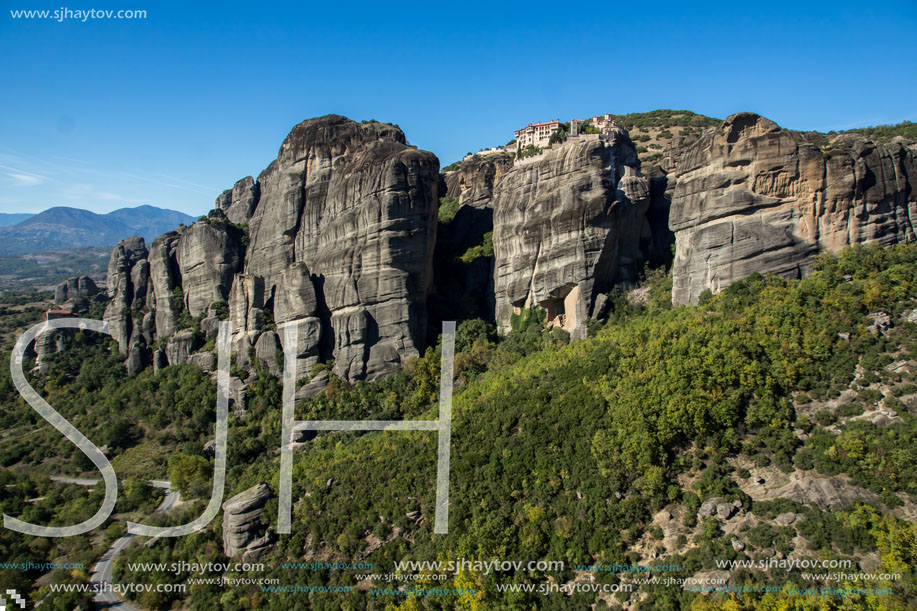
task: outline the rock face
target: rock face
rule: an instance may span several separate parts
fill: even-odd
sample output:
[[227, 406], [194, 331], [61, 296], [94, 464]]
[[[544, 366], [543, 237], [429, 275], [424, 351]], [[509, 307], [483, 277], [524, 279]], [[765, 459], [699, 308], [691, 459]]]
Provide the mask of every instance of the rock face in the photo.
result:
[[48, 330], [38, 336], [33, 343], [36, 360], [36, 365], [39, 372], [43, 374], [49, 370], [50, 366], [48, 362], [48, 357], [64, 350], [72, 333], [68, 330]]
[[483, 155], [475, 155], [461, 162], [455, 170], [444, 173], [444, 179], [446, 190], [445, 196], [457, 200], [462, 207], [466, 205], [476, 208], [492, 207], [491, 203], [495, 186], [513, 166], [513, 161], [509, 154], [503, 153]]
[[798, 277], [808, 272], [819, 250], [836, 251], [851, 244], [873, 241], [889, 244], [916, 239], [917, 201], [911, 179], [917, 169], [917, 147], [898, 138], [882, 145], [849, 133], [838, 138], [823, 150], [796, 133], [784, 130], [772, 121], [750, 113], [738, 113], [674, 154], [676, 183], [668, 222], [676, 237], [676, 254], [673, 269], [673, 302], [694, 304], [705, 289], [715, 292], [755, 272]]
[[[245, 177], [217, 198], [215, 209], [203, 220], [155, 238], [148, 253], [141, 239], [124, 240], [112, 253], [110, 293], [113, 300], [105, 316], [124, 355], [131, 354], [132, 370], [144, 364], [210, 363], [212, 359], [192, 356], [202, 337], [191, 337], [191, 321], [196, 320], [202, 336], [218, 328], [217, 311], [232, 322], [233, 346], [240, 367], [249, 363], [249, 348], [277, 375], [284, 364], [277, 360], [288, 324], [298, 328], [297, 373], [301, 377], [319, 360], [335, 359], [335, 372], [345, 380], [372, 379], [396, 372], [406, 358], [418, 355], [424, 344], [426, 328], [426, 300], [431, 286], [439, 181], [437, 157], [409, 146], [399, 128], [374, 122], [358, 123], [333, 115], [305, 121], [294, 128], [284, 142], [276, 159], [255, 181]], [[164, 350], [155, 356], [144, 352], [158, 339], [164, 339]]]
[[77, 313], [81, 313], [87, 311], [91, 300], [93, 300], [99, 292], [98, 288], [94, 281], [89, 276], [78, 276], [66, 280], [55, 288], [54, 297], [54, 302], [67, 310]]
[[180, 272], [183, 289], [184, 304], [189, 314], [194, 318], [203, 315], [212, 303], [226, 300], [229, 294], [234, 274], [241, 269], [244, 252], [239, 235], [222, 221], [225, 217], [221, 211], [215, 209], [206, 221], [196, 223], [182, 232], [178, 242], [176, 258]]
[[[643, 262], [667, 263], [674, 232], [673, 301], [694, 303], [706, 288], [715, 292], [754, 272], [801, 276], [811, 267], [817, 252], [875, 239], [886, 244], [914, 240], [917, 203], [909, 177], [917, 173], [916, 148], [900, 139], [881, 145], [853, 135], [841, 136], [823, 150], [802, 134], [787, 131], [759, 116], [741, 112], [669, 154], [664, 166], [642, 173], [633, 142], [622, 128], [573, 137], [537, 156], [515, 161], [505, 154], [473, 156], [440, 178], [436, 156], [409, 146], [399, 127], [373, 122], [359, 123], [334, 115], [308, 120], [292, 128], [274, 161], [255, 179], [245, 177], [218, 197], [213, 212], [194, 224], [159, 236], [147, 248], [142, 238], [128, 238], [117, 245], [110, 260], [106, 319], [131, 372], [185, 362], [212, 369], [213, 355], [196, 355], [226, 318], [231, 322], [236, 363], [244, 369], [260, 358], [275, 375], [282, 371], [287, 328], [297, 328], [297, 379], [308, 373], [316, 362], [334, 360], [334, 374], [351, 381], [376, 379], [393, 373], [424, 348], [429, 319], [493, 318], [506, 331], [514, 313], [535, 305], [547, 311], [548, 322], [582, 338], [587, 318], [600, 315], [611, 287], [633, 283]], [[59, 288], [59, 297], [81, 304], [93, 290], [89, 280], [76, 279]], [[460, 209], [437, 237], [439, 194], [458, 199]], [[234, 394], [234, 405], [245, 406], [244, 388]], [[438, 275], [432, 295], [434, 256]]]
[[195, 336], [193, 332], [189, 330], [184, 330], [176, 333], [168, 339], [165, 350], [167, 360], [170, 365], [176, 365], [188, 361], [195, 347]]
[[230, 189], [225, 191], [217, 198], [215, 208], [224, 212], [229, 221], [236, 224], [246, 224], [252, 215], [260, 197], [258, 184], [255, 183], [250, 175], [240, 180]]
[[[283, 144], [277, 159], [259, 176], [260, 200], [249, 223], [251, 239], [245, 273], [263, 283], [264, 306], [278, 320], [290, 320], [301, 314], [276, 307], [282, 303], [308, 309], [310, 302], [307, 288], [302, 296], [277, 297], [285, 277], [308, 274], [314, 288], [325, 341], [334, 354], [336, 374], [348, 379], [374, 379], [397, 371], [404, 359], [419, 353], [425, 332], [425, 303], [432, 276], [431, 262], [436, 229], [438, 161], [434, 155], [408, 147], [399, 128], [381, 123], [360, 124], [334, 115], [305, 121], [294, 128]], [[300, 349], [316, 351], [301, 338]]]
[[165, 354], [170, 365], [186, 361], [193, 346], [189, 331], [176, 333], [189, 326], [191, 318], [205, 316], [211, 303], [227, 301], [234, 276], [241, 268], [244, 256], [240, 230], [227, 222], [222, 212], [217, 210], [206, 219], [187, 227], [156, 237], [148, 252], [141, 238], [129, 238], [118, 244], [112, 254], [109, 266], [109, 292], [111, 299], [104, 316], [122, 353], [130, 356], [129, 369], [135, 371], [151, 362], [156, 363], [148, 349], [154, 340], [160, 338], [167, 340]]
[[133, 273], [134, 267], [144, 262], [148, 254], [143, 238], [136, 236], [121, 241], [114, 249], [109, 261], [107, 281], [108, 292], [111, 299], [104, 313], [104, 320], [109, 323], [111, 335], [118, 344], [122, 354], [127, 355], [129, 351], [131, 335], [134, 329], [131, 307], [135, 304], [137, 294], [146, 294], [147, 286], [134, 286], [133, 280], [141, 275]]
[[222, 527], [224, 552], [227, 557], [234, 557], [240, 555], [243, 562], [256, 562], [270, 550], [269, 536], [260, 519], [266, 503], [273, 495], [267, 485], [262, 483], [248, 489], [226, 501], [222, 507], [224, 512]]
[[585, 335], [585, 320], [592, 315], [597, 296], [617, 283], [635, 280], [635, 262], [640, 257], [639, 242], [649, 201], [648, 182], [640, 173], [635, 147], [624, 130], [614, 129], [606, 134], [579, 136], [549, 150], [540, 156], [519, 161], [499, 182], [494, 191], [494, 228], [493, 237], [495, 260], [494, 284], [497, 322], [502, 329], [509, 328], [511, 315], [520, 308], [538, 306], [547, 310], [549, 321], [570, 331], [574, 337]]
[[148, 305], [153, 309], [156, 337], [167, 337], [176, 331], [181, 303], [176, 297], [175, 292], [180, 274], [177, 264], [177, 244], [179, 240], [180, 234], [174, 231], [159, 236], [153, 240], [149, 254], [150, 280], [154, 299]]

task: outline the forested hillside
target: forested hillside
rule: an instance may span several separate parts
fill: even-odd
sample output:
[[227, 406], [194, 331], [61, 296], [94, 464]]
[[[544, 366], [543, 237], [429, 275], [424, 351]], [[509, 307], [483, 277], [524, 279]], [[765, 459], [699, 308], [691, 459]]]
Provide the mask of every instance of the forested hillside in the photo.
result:
[[[142, 594], [139, 603], [159, 609], [181, 600], [191, 608], [354, 609], [581, 609], [596, 602], [641, 609], [906, 609], [917, 595], [913, 571], [917, 558], [917, 443], [917, 323], [917, 246], [867, 246], [819, 256], [816, 272], [799, 282], [755, 275], [691, 306], [671, 306], [671, 278], [648, 271], [637, 291], [609, 294], [613, 306], [606, 323], [592, 322], [588, 339], [572, 343], [563, 331], [542, 329], [539, 312], [523, 311], [505, 338], [481, 320], [461, 321], [457, 336], [449, 535], [432, 535], [437, 436], [427, 432], [321, 433], [295, 450], [292, 535], [277, 536], [277, 499], [269, 500], [262, 518], [273, 543], [263, 571], [234, 577], [279, 578], [279, 583], [350, 588], [349, 592], [276, 593], [257, 586], [192, 585], [187, 595]], [[47, 374], [33, 379], [52, 405], [99, 445], [105, 444], [121, 479], [121, 498], [105, 535], [35, 540], [3, 530], [0, 551], [7, 560], [81, 558], [89, 565], [123, 529], [124, 520], [149, 515], [158, 498], [144, 482], [155, 477], [180, 479], [187, 504], [166, 519], [179, 524], [201, 513], [209, 491], [212, 460], [200, 452], [214, 430], [214, 386], [207, 375], [187, 364], [125, 377], [112, 342], [82, 332], [53, 361]], [[53, 473], [97, 477], [80, 453], [17, 398], [5, 366], [0, 379], [5, 434], [0, 442], [4, 513], [41, 523], [66, 524], [86, 518], [96, 510], [102, 494], [48, 480]], [[351, 385], [331, 375], [327, 390], [297, 405], [297, 419], [436, 419], [440, 352], [434, 346], [394, 377]], [[278, 492], [281, 383], [265, 366], [257, 366], [244, 419], [231, 415], [226, 498], [263, 481]], [[475, 590], [459, 596], [382, 596], [377, 589], [399, 586], [356, 576], [393, 573], [395, 561], [456, 559], [562, 560], [564, 570], [499, 572], [464, 570], [442, 582], [429, 575], [410, 586]], [[132, 547], [118, 559], [117, 580], [185, 583], [190, 573], [127, 572], [127, 562], [217, 561], [222, 559], [220, 519], [199, 534]], [[785, 559], [852, 560], [850, 572], [901, 573], [898, 582], [848, 582], [805, 579], [799, 570], [722, 569], [722, 562]], [[618, 593], [500, 592], [509, 584], [566, 584], [619, 583]], [[594, 568], [612, 564], [677, 567], [652, 584], [635, 584], [639, 576]], [[283, 569], [282, 562], [372, 562], [373, 571]], [[672, 580], [725, 574], [730, 590], [702, 594]], [[798, 592], [823, 587], [848, 590], [845, 597]], [[60, 570], [54, 580], [85, 581], [85, 572]], [[0, 584], [27, 590], [40, 573], [24, 573], [20, 582]], [[4, 310], [4, 325], [24, 325], [23, 317]], [[865, 587], [889, 589], [871, 597], [850, 590]], [[32, 591], [39, 600], [48, 594], [46, 584]], [[312, 375], [326, 375], [327, 365], [318, 365]], [[814, 488], [831, 494], [806, 496]]]

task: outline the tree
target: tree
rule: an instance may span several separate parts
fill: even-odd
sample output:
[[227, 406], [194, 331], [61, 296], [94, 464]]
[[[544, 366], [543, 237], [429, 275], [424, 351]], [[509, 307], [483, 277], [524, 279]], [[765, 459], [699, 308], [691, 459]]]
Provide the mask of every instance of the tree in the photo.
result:
[[212, 474], [212, 467], [209, 461], [200, 456], [196, 456], [184, 454], [175, 454], [169, 457], [169, 477], [172, 484], [184, 497], [192, 497], [205, 496], [207, 492], [207, 487]]

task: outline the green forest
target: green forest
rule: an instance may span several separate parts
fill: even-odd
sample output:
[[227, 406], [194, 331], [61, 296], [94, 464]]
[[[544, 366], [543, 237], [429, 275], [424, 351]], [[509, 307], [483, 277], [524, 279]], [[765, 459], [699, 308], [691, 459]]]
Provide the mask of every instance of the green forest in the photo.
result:
[[[339, 586], [348, 592], [277, 593], [255, 585], [191, 584], [186, 594], [143, 593], [135, 599], [146, 608], [297, 609], [564, 609], [611, 606], [641, 609], [908, 609], [917, 598], [917, 504], [917, 323], [917, 245], [870, 246], [819, 255], [813, 274], [800, 281], [756, 274], [693, 306], [671, 305], [671, 278], [662, 270], [646, 270], [641, 281], [643, 301], [620, 289], [608, 295], [613, 306], [605, 321], [590, 321], [589, 338], [571, 343], [565, 331], [543, 329], [541, 311], [522, 312], [505, 337], [484, 319], [461, 320], [456, 336], [449, 535], [433, 535], [437, 435], [427, 432], [322, 432], [295, 450], [292, 535], [276, 534], [279, 475], [281, 381], [257, 363], [244, 416], [230, 413], [226, 499], [263, 481], [275, 494], [260, 518], [273, 543], [262, 571], [225, 575], [307, 586]], [[188, 364], [126, 377], [116, 345], [104, 336], [75, 332], [44, 375], [32, 374], [31, 382], [54, 407], [98, 445], [104, 445], [120, 477], [119, 505], [104, 529], [81, 537], [45, 540], [0, 530], [0, 555], [8, 562], [80, 562], [89, 568], [130, 521], [179, 524], [199, 516], [209, 496], [212, 462], [201, 450], [213, 436], [216, 392], [211, 376]], [[50, 476], [99, 477], [86, 458], [18, 397], [6, 366], [0, 368], [2, 511], [39, 524], [70, 524], [94, 514], [104, 491], [52, 481]], [[437, 419], [439, 394], [440, 346], [432, 346], [397, 375], [370, 383], [350, 384], [330, 374], [327, 389], [296, 405], [296, 419]], [[717, 571], [722, 562], [785, 558], [789, 557], [852, 562], [848, 573], [864, 571], [901, 574], [896, 582], [812, 582], [797, 571], [760, 570], [753, 565], [731, 570], [728, 591], [702, 593], [660, 582], [639, 584], [626, 572], [586, 570], [594, 565], [675, 565], [666, 577], [682, 580]], [[408, 583], [415, 588], [456, 588], [467, 593], [454, 596], [382, 596], [377, 590], [405, 586], [357, 576], [394, 573], [395, 562], [458, 559], [562, 560], [564, 570], [497, 572], [463, 570], [443, 581], [428, 577]], [[118, 582], [187, 583], [190, 572], [128, 572], [127, 562], [224, 562], [220, 517], [198, 534], [130, 547], [117, 558]], [[89, 569], [51, 572], [3, 571], [1, 587], [17, 588], [51, 609], [90, 608], [87, 595], [49, 595], [49, 582], [86, 583]], [[841, 491], [828, 509], [770, 484], [802, 478], [826, 479]], [[39, 295], [29, 310], [20, 302], [2, 304], [3, 364], [9, 362], [12, 335], [41, 314]], [[543, 594], [508, 584], [618, 584], [617, 593]], [[147, 484], [150, 479], [172, 479], [185, 501], [175, 513], [152, 515], [162, 493]], [[284, 562], [371, 562], [373, 571], [284, 569]], [[812, 587], [848, 588], [845, 596], [800, 594]], [[889, 589], [877, 595], [854, 593], [864, 586]], [[876, 326], [876, 313], [888, 314], [889, 325]], [[731, 517], [717, 516], [720, 506], [730, 507]]]

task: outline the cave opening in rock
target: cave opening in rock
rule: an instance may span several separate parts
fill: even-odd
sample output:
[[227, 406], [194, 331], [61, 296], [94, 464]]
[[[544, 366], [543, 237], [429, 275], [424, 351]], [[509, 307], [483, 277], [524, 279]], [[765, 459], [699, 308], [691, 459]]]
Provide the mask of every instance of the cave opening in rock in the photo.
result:
[[538, 306], [546, 311], [545, 323], [547, 328], [561, 328], [570, 332], [577, 326], [576, 304], [579, 296], [579, 287], [575, 285], [568, 285], [554, 291], [550, 297], [540, 302]]

